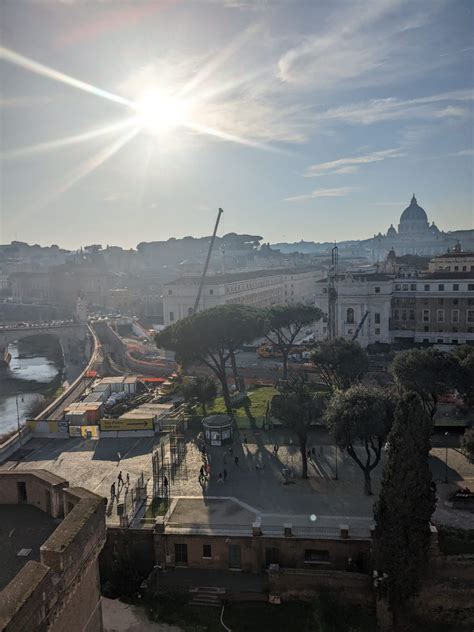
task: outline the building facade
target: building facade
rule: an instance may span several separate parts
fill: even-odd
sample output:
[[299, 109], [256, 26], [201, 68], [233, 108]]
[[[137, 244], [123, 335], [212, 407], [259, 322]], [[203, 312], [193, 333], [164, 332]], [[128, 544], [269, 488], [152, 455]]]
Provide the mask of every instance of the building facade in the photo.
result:
[[[312, 304], [314, 300], [316, 282], [321, 275], [319, 268], [293, 268], [284, 270], [267, 270], [251, 272], [231, 273], [206, 277], [199, 305], [200, 310], [226, 304], [240, 304], [263, 308], [272, 306], [299, 303]], [[163, 300], [164, 324], [169, 325], [192, 314], [200, 282], [200, 276], [187, 276], [163, 285]]]
[[[441, 344], [445, 345], [474, 344], [474, 255], [470, 253], [453, 253], [431, 259], [428, 270], [411, 270], [397, 266], [392, 251], [383, 267], [387, 272], [341, 274], [337, 277], [336, 334], [350, 340], [357, 333], [357, 339], [361, 346], [377, 343]], [[317, 339], [327, 338], [328, 289], [327, 280], [321, 280], [317, 285], [315, 304], [321, 308], [326, 316], [314, 326]]]

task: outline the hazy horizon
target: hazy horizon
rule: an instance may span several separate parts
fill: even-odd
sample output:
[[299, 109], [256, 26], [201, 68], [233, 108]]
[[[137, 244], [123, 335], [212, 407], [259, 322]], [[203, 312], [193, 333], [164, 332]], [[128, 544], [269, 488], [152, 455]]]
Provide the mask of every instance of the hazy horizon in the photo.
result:
[[396, 225], [412, 194], [442, 231], [473, 228], [473, 26], [474, 4], [470, 2], [386, 0], [301, 2], [229, 0], [202, 0], [198, 2], [91, 2], [64, 0], [56, 2], [2, 3], [1, 98], [2, 149], [0, 243], [15, 240], [74, 249], [91, 242], [133, 248], [140, 242], [211, 234], [219, 205], [225, 208], [218, 235], [231, 232], [258, 234], [270, 242], [363, 240]]

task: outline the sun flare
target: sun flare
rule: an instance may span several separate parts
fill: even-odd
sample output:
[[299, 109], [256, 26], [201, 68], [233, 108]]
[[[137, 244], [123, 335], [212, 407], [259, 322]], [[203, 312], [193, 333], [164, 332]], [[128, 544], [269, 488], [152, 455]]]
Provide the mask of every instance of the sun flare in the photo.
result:
[[166, 133], [185, 123], [185, 116], [188, 105], [184, 100], [168, 95], [157, 90], [151, 90], [144, 93], [136, 102], [135, 109], [139, 125], [144, 129], [152, 132], [158, 134]]

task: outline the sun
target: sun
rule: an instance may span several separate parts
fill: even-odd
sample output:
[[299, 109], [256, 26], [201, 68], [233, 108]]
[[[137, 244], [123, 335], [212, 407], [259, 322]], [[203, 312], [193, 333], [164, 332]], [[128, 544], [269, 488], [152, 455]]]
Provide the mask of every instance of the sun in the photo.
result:
[[134, 107], [140, 127], [151, 132], [158, 134], [166, 133], [184, 124], [187, 107], [186, 101], [180, 99], [166, 94], [156, 89], [145, 92], [141, 95], [136, 102]]

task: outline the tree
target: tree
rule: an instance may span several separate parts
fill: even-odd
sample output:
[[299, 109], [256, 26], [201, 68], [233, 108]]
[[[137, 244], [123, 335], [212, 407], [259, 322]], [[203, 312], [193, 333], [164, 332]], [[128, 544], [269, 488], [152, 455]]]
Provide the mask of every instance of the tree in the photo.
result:
[[422, 350], [418, 348], [398, 353], [392, 364], [392, 371], [399, 389], [405, 392], [411, 391], [418, 394], [426, 411], [430, 416], [432, 421], [436, 413], [439, 396], [454, 388], [458, 377], [458, 365], [453, 356], [434, 349]]
[[374, 514], [376, 525], [374, 541], [375, 560], [379, 571], [386, 573], [385, 588], [395, 627], [409, 599], [419, 593], [420, 581], [428, 560], [430, 541], [430, 520], [436, 505], [436, 498], [428, 460], [430, 448], [431, 421], [418, 395], [414, 393], [406, 393], [396, 407], [394, 423], [388, 438], [389, 445], [388, 458], [384, 469], [380, 495], [374, 509]]
[[[371, 473], [377, 466], [381, 458], [382, 448], [390, 429], [393, 419], [394, 401], [391, 394], [378, 388], [368, 387], [359, 384], [351, 387], [345, 391], [336, 391], [330, 400], [325, 417], [325, 421], [333, 436], [336, 444], [341, 450], [345, 450], [361, 469], [364, 476], [364, 487], [366, 495], [372, 495], [371, 478]], [[356, 450], [359, 443], [364, 449], [364, 457]]]
[[288, 376], [288, 357], [296, 338], [304, 327], [320, 319], [322, 315], [321, 310], [316, 307], [299, 304], [289, 305], [274, 306], [266, 310], [265, 316], [266, 326], [267, 330], [265, 336], [271, 344], [279, 350], [282, 356], [283, 364], [283, 372], [282, 377], [286, 380]]
[[348, 341], [343, 338], [338, 338], [318, 343], [312, 357], [313, 361], [316, 366], [323, 381], [331, 390], [338, 389], [347, 389], [367, 372], [369, 365], [367, 353], [361, 348], [359, 344], [353, 341]]
[[453, 359], [457, 362], [458, 370], [455, 376], [455, 386], [467, 406], [474, 406], [474, 347], [469, 345], [461, 345], [452, 352]]
[[469, 462], [474, 464], [474, 429], [472, 428], [466, 430], [461, 440], [461, 447], [467, 458]]
[[209, 376], [198, 376], [183, 386], [182, 390], [185, 400], [189, 403], [196, 401], [202, 406], [203, 414], [205, 417], [207, 415], [206, 406], [210, 401], [214, 400], [217, 394], [217, 387], [215, 381]]
[[279, 394], [274, 396], [271, 402], [271, 414], [282, 421], [285, 426], [297, 434], [302, 459], [302, 478], [308, 478], [307, 469], [307, 439], [310, 426], [323, 416], [326, 399], [324, 395], [316, 392], [305, 376], [301, 374], [293, 378], [286, 384], [279, 388]]
[[188, 366], [195, 362], [205, 365], [211, 370], [220, 382], [227, 411], [232, 416], [232, 409], [226, 371], [226, 365], [232, 354], [245, 342], [251, 341], [263, 333], [263, 323], [260, 310], [252, 307], [241, 305], [221, 305], [198, 313], [178, 321], [157, 334], [155, 339], [158, 347], [174, 351], [177, 361], [184, 366]]

